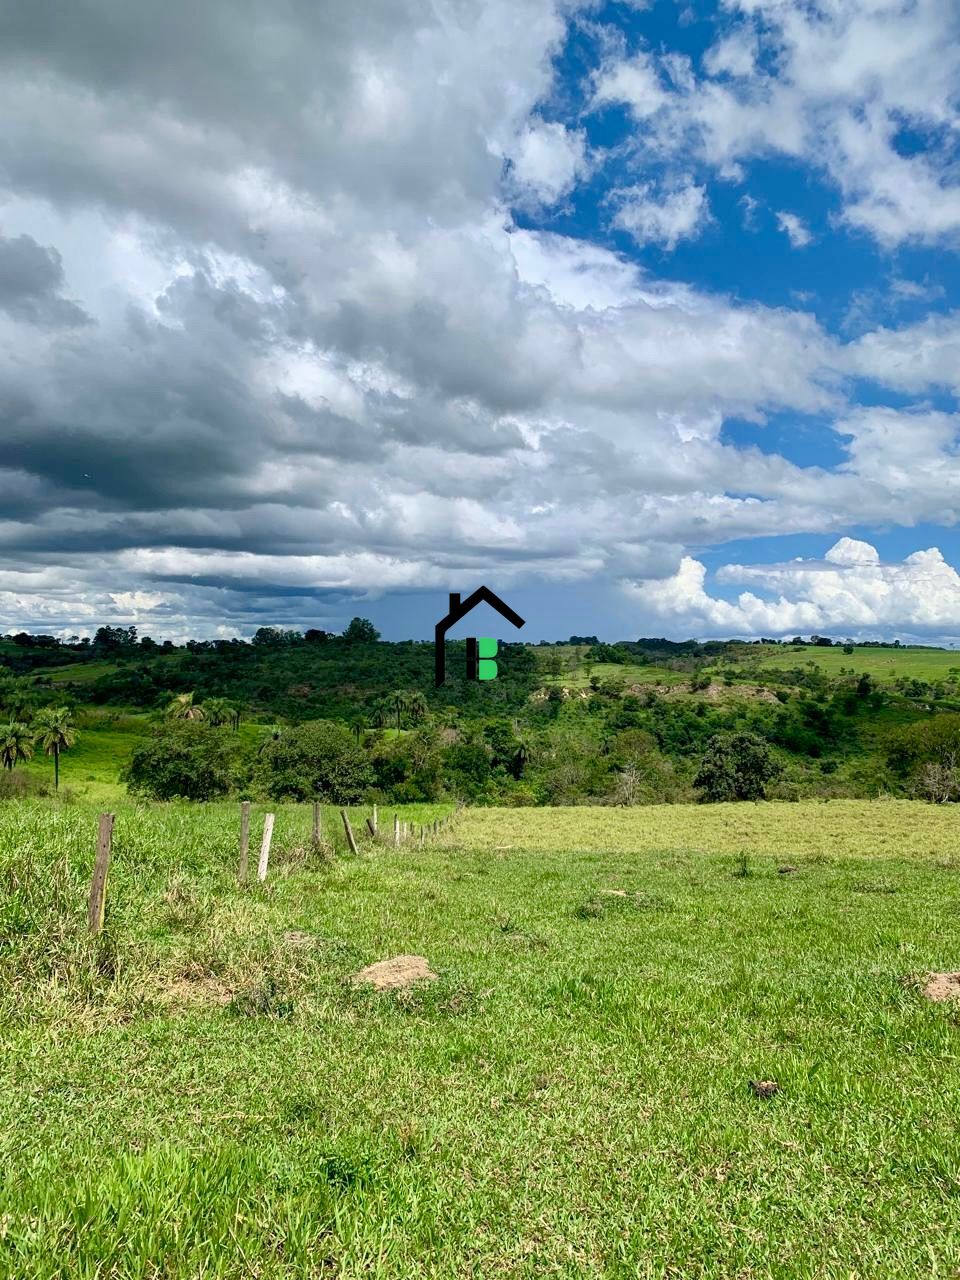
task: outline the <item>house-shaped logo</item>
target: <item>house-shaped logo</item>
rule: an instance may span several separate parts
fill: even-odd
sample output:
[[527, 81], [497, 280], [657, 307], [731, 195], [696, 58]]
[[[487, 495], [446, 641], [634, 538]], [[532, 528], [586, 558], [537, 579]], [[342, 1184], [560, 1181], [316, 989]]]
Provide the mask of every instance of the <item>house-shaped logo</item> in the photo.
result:
[[[488, 604], [516, 627], [522, 629], [525, 620], [521, 617], [494, 593], [485, 586], [481, 586], [461, 602], [460, 592], [449, 594], [449, 613], [435, 625], [435, 683], [438, 688], [445, 682], [445, 639], [447, 631], [481, 603]], [[491, 680], [497, 677], [497, 641], [488, 637], [467, 638], [467, 679]]]

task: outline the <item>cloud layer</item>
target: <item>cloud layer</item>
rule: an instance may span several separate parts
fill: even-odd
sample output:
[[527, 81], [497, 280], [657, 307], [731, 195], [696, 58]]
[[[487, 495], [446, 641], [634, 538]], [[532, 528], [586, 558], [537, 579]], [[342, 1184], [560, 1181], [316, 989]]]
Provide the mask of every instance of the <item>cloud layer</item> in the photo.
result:
[[[498, 583], [607, 581], [675, 630], [704, 625], [771, 632], [770, 616], [708, 597], [689, 547], [800, 531], [841, 535], [854, 522], [956, 522], [960, 418], [929, 398], [957, 393], [960, 316], [944, 313], [842, 340], [806, 310], [751, 302], [658, 276], [620, 248], [538, 226], [536, 211], [562, 205], [610, 164], [586, 133], [591, 112], [625, 103], [638, 131], [596, 208], [637, 245], [668, 251], [701, 233], [712, 217], [710, 195], [687, 161], [726, 171], [770, 148], [825, 166], [843, 194], [843, 218], [884, 241], [952, 235], [954, 188], [923, 159], [894, 157], [893, 121], [905, 116], [953, 128], [957, 69], [949, 6], [857, 0], [813, 21], [807, 5], [730, 0], [703, 67], [623, 48], [614, 37], [582, 86], [582, 119], [559, 120], [556, 59], [570, 24], [596, 15], [548, 0], [405, 0], [254, 7], [241, 24], [227, 0], [156, 7], [80, 0], [68, 14], [44, 0], [0, 14], [0, 434], [0, 629], [87, 630], [101, 620], [133, 620], [156, 635], [233, 632], [267, 621], [337, 624], [364, 595], [467, 584], [492, 570]], [[845, 461], [826, 468], [729, 442], [730, 419], [762, 425], [773, 414], [825, 420]], [[861, 379], [895, 402], [865, 409], [852, 395]], [[798, 250], [810, 232], [787, 210], [780, 224]], [[889, 623], [921, 615], [903, 593]]]

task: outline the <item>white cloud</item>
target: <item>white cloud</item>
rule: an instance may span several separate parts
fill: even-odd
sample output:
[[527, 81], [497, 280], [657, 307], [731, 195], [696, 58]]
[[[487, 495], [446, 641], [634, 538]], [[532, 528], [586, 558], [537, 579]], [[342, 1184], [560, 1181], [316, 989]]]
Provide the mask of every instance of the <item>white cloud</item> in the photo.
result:
[[898, 563], [884, 564], [873, 546], [844, 537], [827, 552], [823, 561], [797, 560], [782, 565], [726, 565], [716, 574], [719, 583], [749, 583], [773, 598], [765, 598], [752, 591], [742, 591], [733, 602], [707, 593], [705, 565], [686, 556], [676, 574], [662, 581], [651, 580], [627, 585], [627, 593], [642, 607], [680, 631], [686, 628], [703, 635], [780, 636], [793, 633], [850, 634], [867, 638], [905, 632], [914, 636], [943, 637], [960, 626], [960, 576], [936, 548], [914, 552]]
[[709, 219], [709, 209], [705, 188], [688, 180], [674, 189], [658, 194], [651, 183], [618, 190], [614, 195], [618, 205], [614, 220], [616, 226], [628, 232], [639, 244], [650, 243], [660, 244], [672, 251], [680, 240], [694, 238]]
[[755, 72], [759, 43], [756, 31], [750, 27], [742, 27], [710, 47], [704, 58], [704, 67], [711, 76], [727, 74], [734, 77], [748, 77]]
[[641, 51], [631, 58], [616, 62], [601, 69], [596, 78], [594, 100], [596, 104], [625, 103], [636, 120], [641, 121], [651, 117], [671, 102], [671, 95], [664, 90], [654, 59], [646, 51]]
[[553, 203], [572, 189], [573, 185], [588, 171], [584, 132], [568, 130], [562, 123], [535, 121], [523, 129], [511, 150], [512, 175], [522, 194], [527, 190], [543, 203]]
[[776, 216], [778, 226], [788, 237], [793, 248], [803, 248], [812, 243], [813, 237], [809, 230], [799, 216], [789, 212], [777, 211]]
[[[955, 520], [958, 505], [955, 418], [928, 408], [851, 410], [843, 380], [854, 372], [918, 395], [958, 383], [960, 324], [951, 316], [872, 332], [844, 349], [809, 313], [747, 303], [648, 273], [627, 256], [578, 238], [517, 227], [510, 200], [560, 201], [595, 163], [580, 129], [543, 120], [569, 6], [530, 0], [423, 8], [417, 0], [287, 7], [236, 28], [220, 0], [200, 6], [172, 0], [161, 19], [106, 0], [72, 34], [20, 8], [5, 28], [2, 230], [35, 273], [0, 313], [0, 624], [143, 619], [162, 634], [324, 618], [353, 593], [453, 585], [496, 566], [498, 580], [636, 577], [676, 572], [685, 546], [804, 531], [841, 533], [856, 521]], [[689, 60], [642, 54], [601, 67], [593, 83], [595, 104], [625, 102], [642, 127], [638, 154], [658, 162], [608, 208], [639, 242], [671, 247], [700, 232], [710, 213], [695, 154], [722, 167], [772, 145], [805, 155], [813, 81], [799, 76], [808, 21], [775, 4], [764, 11], [795, 83], [777, 88], [745, 60], [754, 11], [742, 6], [743, 36], [708, 59], [719, 80], [697, 81]], [[724, 423], [784, 413], [825, 415], [844, 441], [846, 463], [829, 471], [723, 441]], [[868, 41], [862, 78], [854, 44], [830, 78], [873, 85], [880, 55]], [[199, 32], [189, 47], [168, 38], [188, 16]], [[696, 561], [686, 561], [678, 602], [697, 579]], [[83, 325], [62, 302], [73, 299], [99, 323]]]
[[[693, 154], [728, 178], [742, 175], [740, 161], [777, 152], [825, 171], [843, 195], [843, 218], [890, 246], [911, 239], [934, 242], [960, 236], [960, 186], [938, 147], [938, 131], [960, 127], [960, 8], [939, 0], [727, 0], [725, 7], [742, 21], [734, 31], [723, 35], [704, 55], [704, 69], [716, 79], [677, 76], [675, 54], [608, 57], [597, 80], [596, 102], [623, 102], [639, 124], [636, 145], [639, 158], [670, 156], [688, 165]], [[928, 143], [926, 149], [904, 155], [898, 137], [906, 126]]]

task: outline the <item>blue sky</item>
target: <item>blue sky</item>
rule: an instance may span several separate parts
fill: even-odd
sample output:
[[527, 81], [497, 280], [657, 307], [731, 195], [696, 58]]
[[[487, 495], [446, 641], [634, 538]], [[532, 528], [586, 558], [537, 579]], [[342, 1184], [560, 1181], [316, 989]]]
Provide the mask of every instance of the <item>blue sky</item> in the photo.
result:
[[156, 638], [248, 634], [260, 624], [341, 628], [355, 612], [373, 618], [388, 637], [428, 637], [449, 592], [488, 583], [528, 617], [528, 637], [836, 634], [952, 643], [960, 631], [960, 414], [960, 10], [939, 0], [639, 0], [610, 4], [552, 0], [376, 0], [254, 13], [241, 27], [227, 0], [138, 7], [117, 1], [74, 5], [69, 23], [46, 20], [43, 4], [0, 16], [4, 128], [0, 152], [0, 629], [86, 634], [102, 622], [133, 623]]

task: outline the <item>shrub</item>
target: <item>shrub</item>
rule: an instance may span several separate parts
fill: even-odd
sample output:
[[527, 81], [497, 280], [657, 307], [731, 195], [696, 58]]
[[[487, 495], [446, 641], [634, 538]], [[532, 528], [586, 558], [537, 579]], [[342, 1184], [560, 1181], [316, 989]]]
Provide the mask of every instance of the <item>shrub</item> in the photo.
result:
[[301, 801], [317, 798], [336, 804], [351, 804], [361, 801], [374, 781], [373, 771], [366, 756], [346, 727], [331, 721], [316, 720], [285, 730], [262, 746], [256, 769], [256, 780], [265, 792], [274, 799], [288, 798]]
[[779, 775], [782, 770], [766, 742], [756, 734], [745, 732], [721, 732], [710, 739], [693, 784], [700, 793], [701, 802], [714, 802], [737, 800], [756, 800], [765, 798], [767, 783]]
[[238, 777], [239, 753], [235, 738], [198, 721], [182, 720], [160, 725], [148, 739], [136, 747], [122, 776], [132, 794], [160, 800], [179, 798], [205, 801], [225, 795], [231, 790]]

